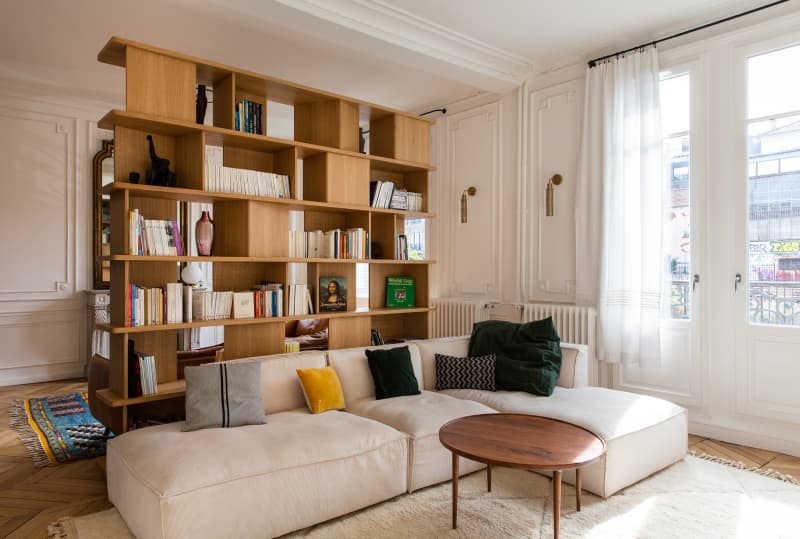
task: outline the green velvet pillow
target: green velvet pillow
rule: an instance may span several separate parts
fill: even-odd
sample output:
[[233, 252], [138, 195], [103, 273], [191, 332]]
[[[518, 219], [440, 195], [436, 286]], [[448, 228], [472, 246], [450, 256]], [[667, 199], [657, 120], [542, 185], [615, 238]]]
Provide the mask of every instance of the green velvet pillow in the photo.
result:
[[374, 384], [376, 400], [395, 397], [420, 394], [418, 382], [414, 373], [409, 350], [407, 346], [385, 349], [365, 350]]
[[546, 319], [522, 324], [493, 320], [476, 323], [473, 328], [469, 346], [469, 356], [477, 356], [491, 354], [496, 354], [496, 384], [498, 390], [524, 391], [535, 394], [548, 396], [552, 394], [560, 371], [562, 357], [559, 337], [551, 317]]

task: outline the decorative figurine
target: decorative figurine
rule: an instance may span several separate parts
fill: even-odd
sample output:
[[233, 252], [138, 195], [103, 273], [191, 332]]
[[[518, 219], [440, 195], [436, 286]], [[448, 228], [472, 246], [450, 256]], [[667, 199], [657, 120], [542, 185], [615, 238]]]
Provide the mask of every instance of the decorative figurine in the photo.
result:
[[208, 103], [206, 92], [206, 86], [202, 84], [197, 86], [196, 107], [196, 124], [204, 124], [205, 116]]
[[151, 162], [151, 167], [146, 174], [146, 184], [157, 186], [167, 186], [174, 187], [176, 184], [176, 177], [175, 173], [169, 170], [169, 160], [157, 156], [155, 150], [154, 144], [152, 136], [148, 134], [146, 137], [149, 143], [149, 151]]

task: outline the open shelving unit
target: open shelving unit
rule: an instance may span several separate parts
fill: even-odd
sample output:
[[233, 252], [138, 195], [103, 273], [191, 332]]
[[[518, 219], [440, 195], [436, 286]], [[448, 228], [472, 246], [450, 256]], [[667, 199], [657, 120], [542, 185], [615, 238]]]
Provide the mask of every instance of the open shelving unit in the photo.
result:
[[[111, 334], [110, 388], [97, 391], [97, 400], [109, 409], [110, 430], [122, 434], [139, 415], [173, 417], [182, 411], [185, 382], [178, 378], [177, 359], [178, 330], [214, 326], [224, 327], [224, 360], [284, 353], [285, 324], [301, 319], [327, 318], [330, 349], [369, 345], [371, 328], [378, 329], [384, 338], [428, 338], [430, 305], [428, 287], [431, 260], [394, 260], [397, 235], [404, 234], [405, 220], [434, 218], [428, 210], [429, 136], [431, 121], [408, 113], [178, 53], [114, 37], [98, 55], [98, 60], [126, 69], [126, 110], [111, 110], [98, 124], [115, 132], [114, 182], [103, 189], [111, 198], [111, 252], [102, 259], [111, 265], [111, 323], [98, 326]], [[284, 313], [287, 309], [290, 264], [305, 264], [316, 314], [263, 318], [208, 320], [141, 326], [126, 326], [129, 284], [155, 288], [179, 281], [181, 265], [191, 262], [213, 263], [214, 290], [248, 290], [255, 284], [267, 280], [284, 284]], [[177, 201], [211, 204], [215, 224], [213, 256], [137, 256], [129, 254], [129, 212], [136, 207], [148, 219], [178, 220]], [[305, 231], [362, 228], [369, 233], [371, 259], [289, 258], [290, 211], [303, 211]], [[206, 190], [206, 146], [222, 147], [222, 166], [289, 176], [291, 198], [275, 198]], [[261, 104], [263, 133], [267, 133], [269, 103], [276, 102], [294, 107], [294, 140], [234, 130], [235, 104], [243, 98]], [[132, 340], [137, 351], [156, 355], [158, 390], [153, 394], [135, 397], [128, 394], [128, 340]], [[370, 207], [370, 180], [391, 180], [398, 186], [424, 195], [421, 212]], [[152, 135], [158, 156], [168, 159], [178, 181], [173, 188], [128, 182], [131, 171], [143, 178], [150, 164], [146, 135]], [[319, 277], [344, 276], [349, 284], [347, 311], [319, 313]], [[397, 275], [411, 275], [416, 280], [416, 304], [407, 308], [386, 308], [386, 278]], [[214, 90], [213, 125], [195, 124], [195, 94], [200, 83]], [[369, 264], [368, 307], [355, 305], [356, 266], [359, 262]], [[359, 153], [359, 123], [369, 122], [371, 154]], [[302, 175], [298, 174], [298, 161], [302, 161]]]

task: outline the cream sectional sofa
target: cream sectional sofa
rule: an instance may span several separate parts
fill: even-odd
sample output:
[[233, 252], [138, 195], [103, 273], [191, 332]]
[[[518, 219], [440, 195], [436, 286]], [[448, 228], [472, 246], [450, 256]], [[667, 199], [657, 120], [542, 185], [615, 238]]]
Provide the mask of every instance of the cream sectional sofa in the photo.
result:
[[[584, 488], [604, 498], [684, 457], [687, 447], [687, 420], [685, 410], [666, 401], [607, 389], [586, 387], [587, 357], [586, 348], [562, 343], [564, 357], [558, 387], [550, 398], [515, 392], [462, 390], [435, 392], [434, 354], [466, 355], [469, 337], [408, 342], [421, 394], [376, 401], [364, 348], [270, 356], [239, 361], [262, 361], [261, 384], [267, 424], [234, 428], [181, 432], [181, 422], [132, 431], [109, 441], [107, 459], [108, 494], [137, 538], [209, 537], [272, 537], [309, 526], [450, 478], [450, 453], [438, 443], [438, 429], [446, 422], [461, 416], [502, 411], [530, 413], [568, 420], [591, 430], [607, 440], [607, 456], [588, 467], [583, 476]], [[349, 411], [312, 415], [307, 411], [295, 369], [321, 367], [330, 364], [337, 370]], [[462, 459], [460, 470], [464, 475], [483, 467], [478, 463]]]

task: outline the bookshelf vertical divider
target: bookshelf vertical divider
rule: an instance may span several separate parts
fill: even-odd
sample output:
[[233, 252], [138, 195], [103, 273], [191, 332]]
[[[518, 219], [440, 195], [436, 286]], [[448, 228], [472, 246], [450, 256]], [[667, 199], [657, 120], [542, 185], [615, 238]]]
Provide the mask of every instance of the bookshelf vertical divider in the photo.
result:
[[[305, 264], [307, 284], [315, 314], [251, 319], [226, 319], [217, 321], [224, 327], [224, 360], [283, 353], [286, 325], [299, 319], [329, 318], [328, 346], [332, 349], [369, 345], [373, 328], [386, 339], [429, 337], [429, 261], [395, 260], [397, 236], [404, 233], [405, 217], [433, 218], [427, 211], [429, 129], [432, 121], [406, 113], [213, 62], [114, 37], [98, 55], [98, 60], [126, 69], [126, 111], [111, 111], [99, 124], [115, 131], [115, 182], [111, 186], [111, 323], [104, 327], [111, 332], [110, 387], [99, 391], [93, 398], [106, 409], [106, 426], [119, 435], [127, 430], [141, 417], [175, 419], [182, 415], [184, 387], [177, 366], [178, 330], [215, 324], [191, 319], [182, 323], [129, 327], [129, 285], [160, 288], [180, 280], [181, 264], [199, 259], [185, 256], [137, 256], [129, 251], [131, 236], [129, 213], [134, 209], [147, 219], [180, 221], [178, 202], [211, 202], [214, 222], [213, 289], [220, 291], [242, 291], [266, 280], [284, 284], [284, 313], [289, 313], [288, 290], [292, 264]], [[362, 260], [289, 257], [290, 211], [304, 211], [304, 231], [362, 229], [368, 235], [370, 257]], [[221, 147], [223, 167], [289, 176], [290, 200], [207, 189], [206, 145]], [[371, 208], [370, 180], [392, 181], [398, 188], [423, 194], [421, 212]], [[156, 356], [157, 393], [139, 396], [129, 395], [129, 341], [136, 351]], [[386, 279], [395, 275], [412, 276], [416, 283], [416, 303], [412, 308], [386, 308]], [[320, 312], [320, 278], [338, 276], [347, 282], [346, 312]], [[294, 141], [266, 136], [270, 101], [294, 107]], [[152, 136], [157, 156], [168, 159], [177, 179], [174, 187], [144, 185], [150, 163], [147, 135]], [[213, 90], [212, 125], [195, 124], [195, 100], [198, 84]], [[249, 117], [243, 126], [260, 126], [260, 133], [236, 131], [236, 108], [243, 99], [259, 105], [247, 110], [261, 112], [261, 118]], [[359, 263], [369, 264], [367, 305], [358, 305], [355, 289]], [[359, 121], [366, 118], [370, 120], [372, 154], [359, 153]], [[132, 172], [139, 173], [139, 186], [129, 183]], [[298, 159], [303, 161], [303, 177], [298, 177]]]

